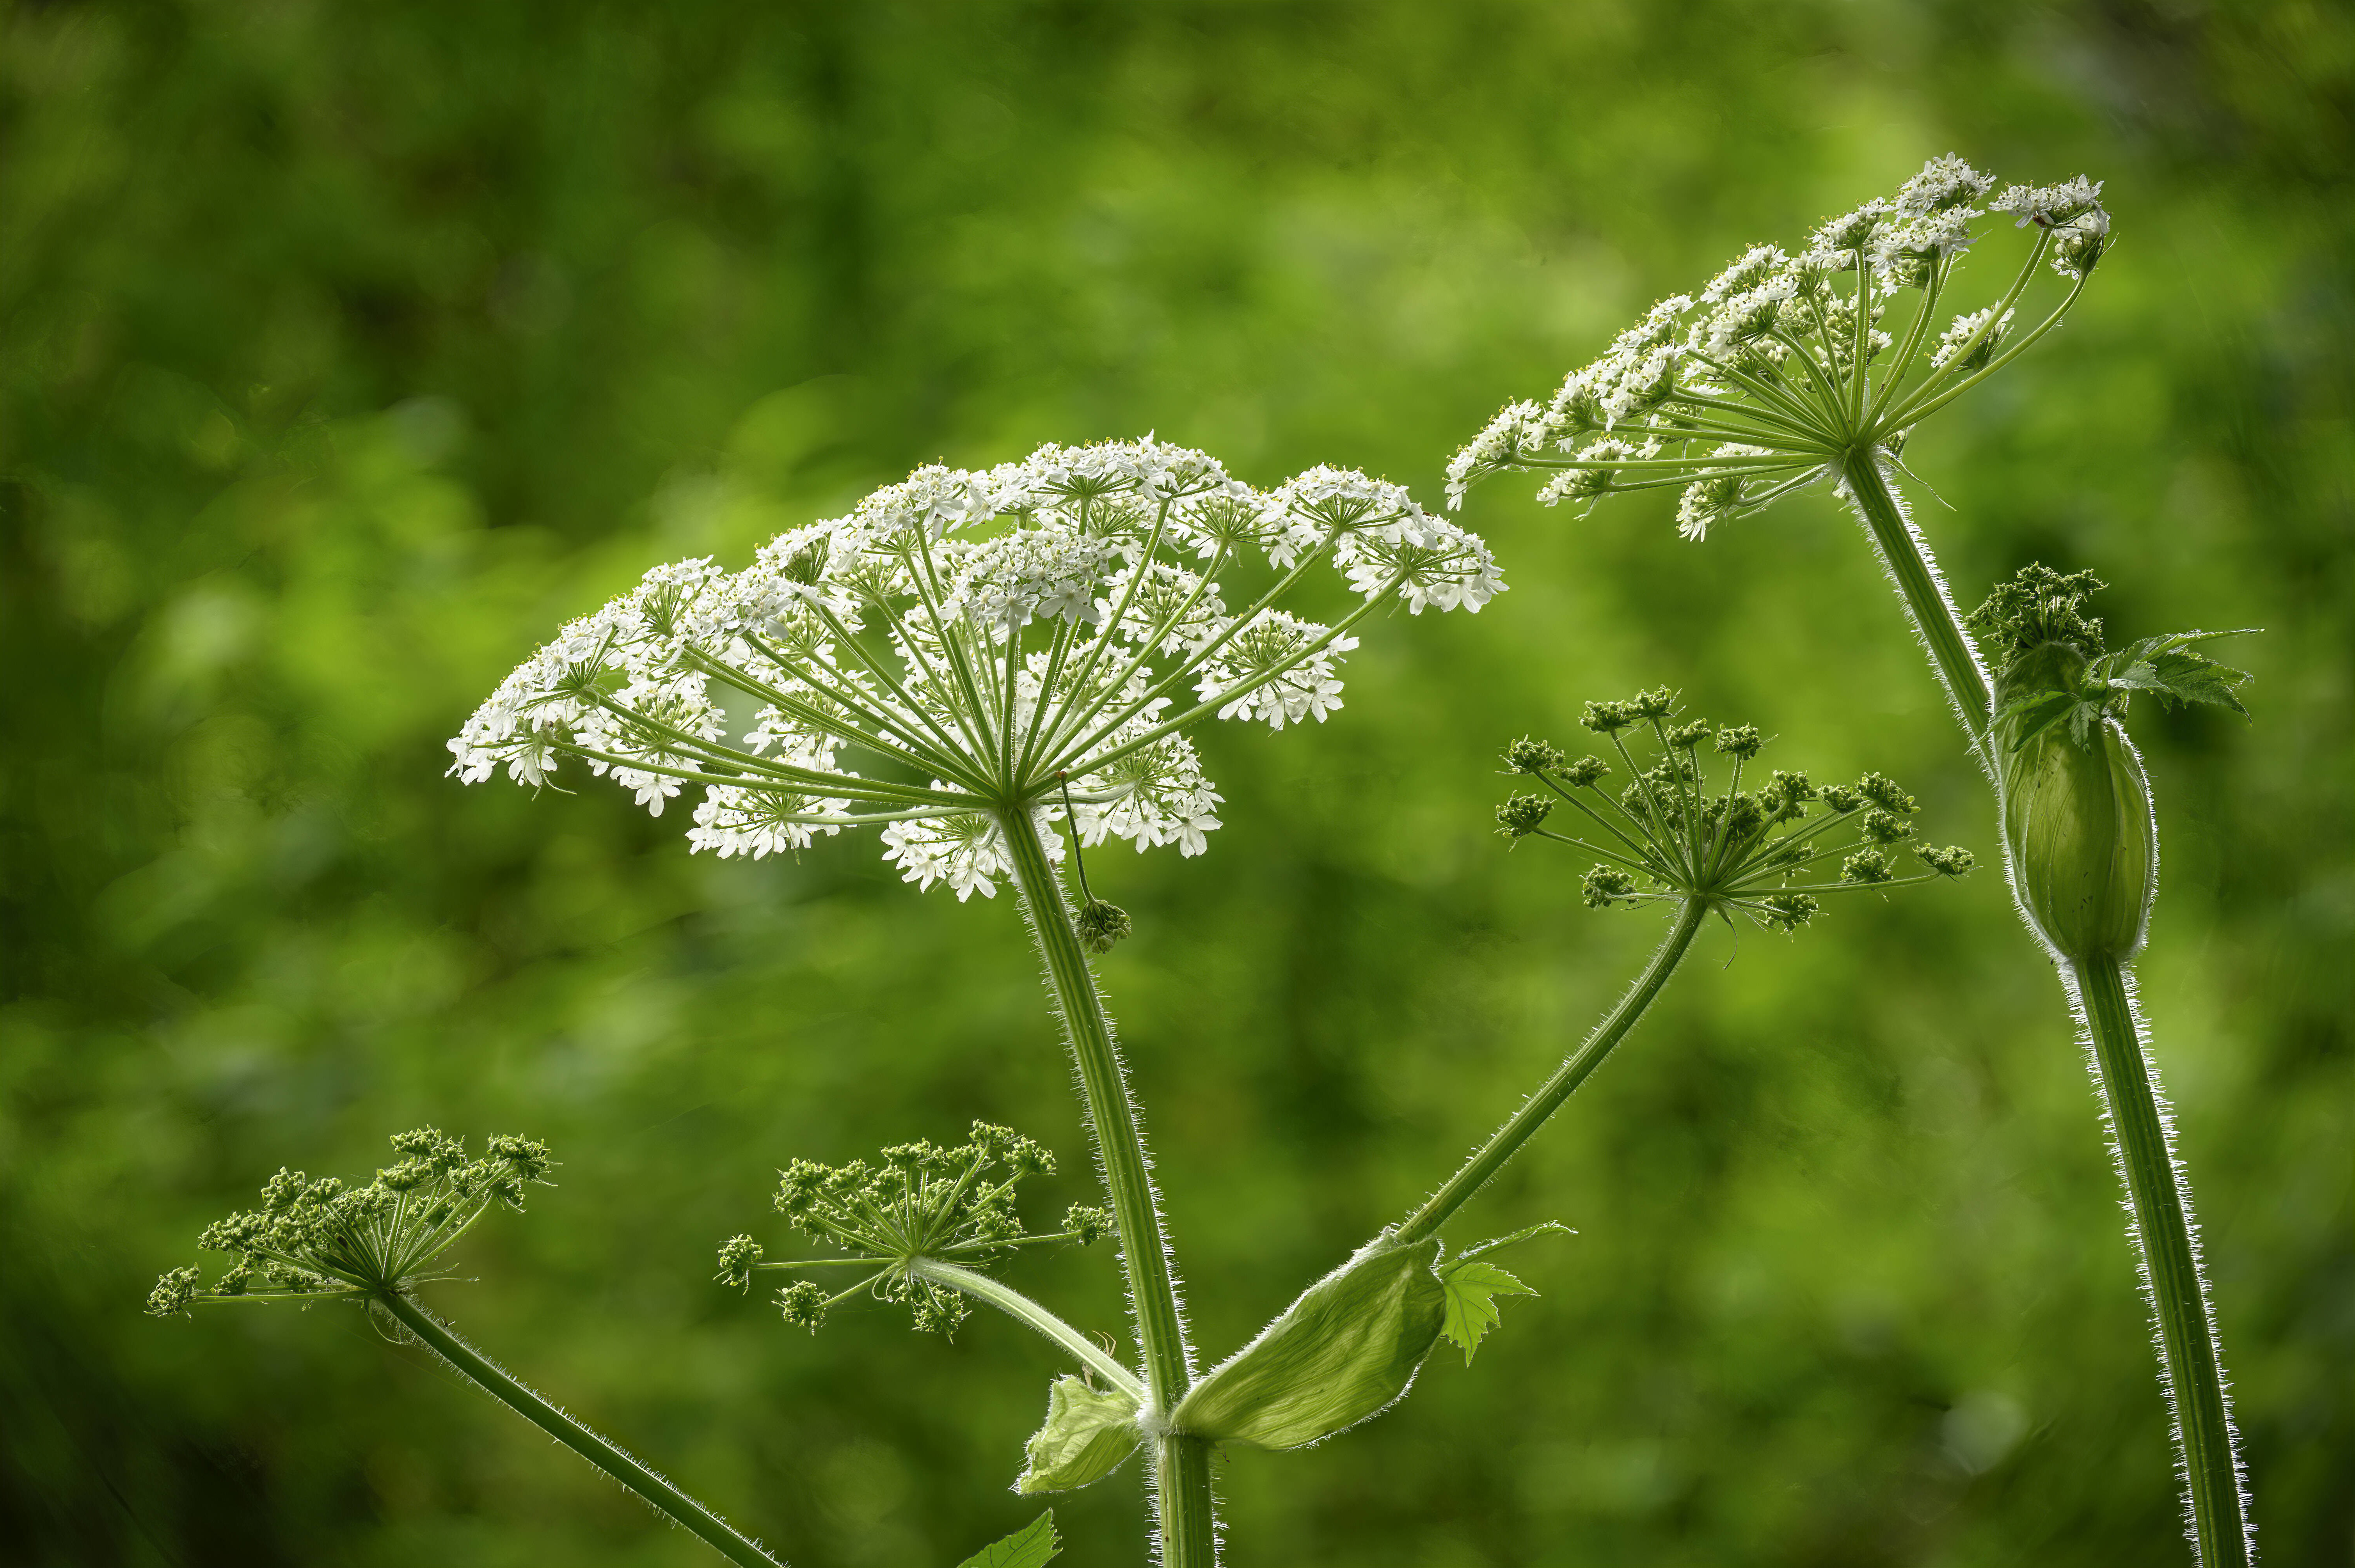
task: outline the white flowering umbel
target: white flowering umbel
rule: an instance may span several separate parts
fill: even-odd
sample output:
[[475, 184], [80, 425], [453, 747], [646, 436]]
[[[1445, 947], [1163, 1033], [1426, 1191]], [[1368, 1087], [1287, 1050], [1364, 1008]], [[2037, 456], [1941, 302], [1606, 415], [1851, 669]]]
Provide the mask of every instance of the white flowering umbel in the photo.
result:
[[[1201, 853], [1221, 800], [1183, 730], [1210, 715], [1283, 727], [1339, 709], [1350, 628], [1379, 604], [1476, 610], [1505, 586], [1480, 539], [1424, 511], [1399, 486], [1320, 467], [1266, 494], [1230, 477], [1213, 458], [1152, 440], [1045, 449], [986, 472], [928, 467], [868, 496], [850, 514], [782, 534], [734, 574], [704, 558], [655, 568], [632, 591], [569, 626], [509, 676], [451, 743], [453, 774], [474, 783], [500, 769], [532, 786], [561, 778], [566, 760], [616, 780], [657, 815], [687, 788], [700, 790], [688, 836], [693, 848], [758, 858], [865, 824], [879, 825], [886, 856], [910, 882], [988, 896], [1012, 870], [1001, 824], [1009, 811], [1071, 817], [1080, 839]], [[1361, 602], [1335, 626], [1298, 619], [1275, 606], [1304, 576], [1336, 567]], [[1248, 605], [1231, 608], [1221, 580], [1254, 556], [1278, 569], [1275, 583]]]
[[[1698, 292], [1664, 298], [1593, 362], [1572, 373], [1550, 401], [1511, 403], [1449, 464], [1449, 503], [1459, 507], [1469, 486], [1501, 470], [1552, 471], [1540, 499], [1590, 503], [1619, 492], [1678, 489], [1678, 528], [1689, 540], [1824, 480], [1852, 507], [1872, 538], [1987, 768], [1990, 684], [1927, 547], [1891, 482], [1899, 453], [1918, 424], [2017, 358], [2065, 318], [2110, 242], [2100, 183], [2078, 177], [2056, 185], [2006, 187], [1952, 154], [1933, 159], [1895, 192], [1824, 223], [1794, 252], [1770, 243], [1751, 247]], [[2030, 232], [2016, 273], [1995, 298], [1958, 299], [1971, 256], [1989, 228]], [[2032, 284], [2048, 267], [2060, 277], [2062, 296], [2025, 333], [2015, 331]]]
[[[944, 1322], [954, 1292], [997, 1306], [1053, 1337], [1116, 1389], [1098, 1459], [1150, 1443], [1160, 1561], [1170, 1568], [1210, 1568], [1217, 1558], [1208, 1439], [1172, 1425], [1195, 1369], [1136, 1108], [1090, 963], [1129, 928], [1125, 913], [1092, 895], [1075, 914], [1060, 874], [1062, 821], [1084, 846], [1112, 839], [1199, 853], [1221, 803], [1185, 731], [1211, 716], [1285, 727], [1337, 711], [1353, 628], [1380, 606], [1476, 611], [1505, 585], [1479, 538], [1423, 510], [1401, 487], [1322, 466], [1264, 493], [1233, 479], [1209, 456], [1147, 440], [1079, 448], [1051, 447], [987, 472], [930, 467], [868, 496], [849, 515], [783, 534], [735, 574], [700, 559], [656, 569], [634, 590], [570, 626], [513, 673], [452, 743], [454, 773], [472, 783], [500, 769], [537, 786], [573, 763], [618, 781], [655, 812], [689, 786], [702, 791], [690, 838], [696, 848], [758, 857], [872, 822], [904, 879], [993, 897], [1001, 878], [1016, 885], [1078, 1073], [1110, 1202], [1104, 1232], [1119, 1236], [1141, 1365], [1133, 1372], [989, 1275], [873, 1231], [856, 1255], [900, 1258], [894, 1282]], [[1329, 625], [1278, 606], [1310, 573], [1335, 569], [1357, 601]], [[1028, 1490], [1076, 1483], [1102, 1469], [1042, 1459], [1033, 1451]], [[1246, 571], [1268, 586], [1246, 603], [1230, 584]]]
[[[1572, 373], [1550, 402], [1509, 404], [1449, 465], [1450, 503], [1486, 475], [1508, 468], [1559, 471], [1540, 499], [1589, 503], [1617, 492], [1680, 487], [1678, 530], [1690, 539], [1826, 477], [1841, 483], [1843, 463], [1859, 451], [1894, 454], [1911, 428], [2020, 354], [2064, 316], [2107, 244], [2109, 225], [2096, 181], [2008, 188], [1989, 201], [1995, 180], [1951, 155], [1934, 159], [1895, 193], [1825, 223], [1794, 253], [1770, 243], [1751, 247], [1697, 293], [1663, 299], [1593, 362]], [[1948, 316], [1966, 253], [1991, 214], [2036, 231], [2019, 271], [1996, 302]], [[2067, 282], [2066, 295], [2030, 332], [2012, 339], [2017, 306], [2045, 262]]]

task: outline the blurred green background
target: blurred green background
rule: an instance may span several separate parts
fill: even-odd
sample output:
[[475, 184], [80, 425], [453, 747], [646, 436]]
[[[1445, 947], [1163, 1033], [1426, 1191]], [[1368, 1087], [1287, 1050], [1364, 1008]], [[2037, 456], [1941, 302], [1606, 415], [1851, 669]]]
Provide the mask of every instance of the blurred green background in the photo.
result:
[[[233, 1309], [164, 1323], [139, 1315], [152, 1278], [280, 1164], [359, 1174], [403, 1126], [539, 1134], [566, 1163], [530, 1216], [485, 1224], [432, 1300], [491, 1351], [806, 1564], [946, 1565], [1036, 1511], [1007, 1491], [1057, 1362], [1042, 1340], [986, 1318], [946, 1344], [887, 1309], [843, 1313], [815, 1340], [709, 1279], [713, 1244], [740, 1228], [779, 1241], [773, 1168], [1002, 1119], [1063, 1153], [1042, 1213], [1089, 1193], [1077, 1110], [1012, 903], [917, 895], [857, 841], [762, 864], [712, 863], [608, 789], [542, 796], [445, 781], [442, 739], [535, 641], [661, 560], [751, 546], [921, 462], [1156, 429], [1262, 482], [1331, 460], [1419, 487], [1506, 397], [1540, 394], [1646, 304], [1955, 149], [2011, 179], [2103, 176], [2121, 239], [2067, 330], [1921, 434], [1914, 500], [1966, 603], [2028, 558], [2101, 569], [2116, 632], [2245, 625], [2254, 719], [2139, 713], [2167, 837], [2166, 895], [2142, 977], [2199, 1195], [2270, 1561], [2348, 1562], [2355, 1449], [2350, 1051], [2350, 19], [2329, 4], [1951, 4], [372, 5], [270, 3], [13, 5], [2, 54], [6, 1010], [0, 1013], [0, 1532], [24, 1564], [702, 1564], [705, 1550], [351, 1311]], [[1986, 875], [1837, 909], [1796, 941], [1716, 933], [1630, 1046], [1464, 1221], [1465, 1236], [1560, 1217], [1582, 1234], [1520, 1260], [1533, 1286], [1471, 1369], [1443, 1354], [1398, 1413], [1309, 1453], [1236, 1456], [1221, 1473], [1238, 1565], [2179, 1563], [2163, 1414], [2095, 1108], [2051, 975]], [[1515, 585], [1487, 614], [1372, 623], [1336, 721], [1295, 735], [1214, 728], [1203, 747], [1231, 804], [1207, 859], [1105, 857], [1095, 875], [1139, 929], [1107, 962], [1206, 1352], [1221, 1354], [1448, 1169], [1626, 983], [1658, 919], [1576, 906], [1577, 862], [1489, 836], [1500, 742], [1570, 728], [1580, 700], [1664, 680], [1823, 775], [1884, 768], [1923, 797], [1932, 838], [1996, 851], [1987, 799], [1856, 528], [1820, 493], [1688, 546], [1653, 498], [1577, 520], [1499, 481], [1470, 503]], [[1135, 1471], [1057, 1503], [1077, 1563], [1141, 1560]], [[1085, 1325], [1120, 1324], [1109, 1255], [1025, 1261], [1018, 1277]]]

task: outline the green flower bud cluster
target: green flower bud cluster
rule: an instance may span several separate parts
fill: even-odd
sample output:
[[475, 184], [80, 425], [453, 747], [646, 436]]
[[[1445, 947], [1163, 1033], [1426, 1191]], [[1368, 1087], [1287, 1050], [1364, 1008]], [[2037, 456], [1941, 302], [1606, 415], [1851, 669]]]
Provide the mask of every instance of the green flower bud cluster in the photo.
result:
[[482, 1156], [469, 1160], [463, 1142], [431, 1127], [396, 1135], [389, 1140], [400, 1158], [362, 1186], [282, 1169], [262, 1187], [261, 1208], [234, 1213], [205, 1229], [199, 1247], [234, 1255], [237, 1261], [208, 1287], [195, 1265], [166, 1272], [149, 1298], [146, 1310], [159, 1316], [184, 1312], [193, 1303], [220, 1300], [382, 1297], [405, 1292], [489, 1207], [522, 1210], [527, 1184], [541, 1183], [552, 1165], [546, 1144], [509, 1134], [491, 1137]]
[[1106, 953], [1133, 932], [1133, 922], [1125, 910], [1100, 897], [1091, 897], [1084, 903], [1075, 917], [1074, 925], [1082, 945], [1090, 952], [1100, 956]]
[[1103, 1209], [1073, 1204], [1058, 1234], [1028, 1234], [1016, 1211], [1016, 1190], [1024, 1179], [1055, 1172], [1054, 1156], [1035, 1141], [1007, 1128], [975, 1121], [966, 1143], [948, 1148], [922, 1140], [884, 1149], [873, 1163], [859, 1159], [837, 1167], [796, 1158], [781, 1173], [773, 1205], [794, 1227], [816, 1241], [842, 1249], [847, 1255], [768, 1263], [762, 1246], [748, 1234], [731, 1237], [719, 1247], [718, 1280], [745, 1289], [757, 1270], [794, 1270], [880, 1264], [847, 1289], [832, 1292], [807, 1279], [782, 1287], [774, 1301], [789, 1323], [815, 1330], [832, 1306], [858, 1292], [910, 1307], [918, 1330], [953, 1333], [969, 1313], [963, 1295], [922, 1276], [916, 1266], [922, 1258], [980, 1266], [1020, 1246], [1054, 1242], [1092, 1243], [1114, 1232], [1113, 1217]]
[[2105, 652], [2102, 621], [2084, 613], [2091, 594], [2105, 586], [2089, 572], [2062, 574], [2036, 563], [1998, 586], [1966, 621], [1998, 651], [1996, 740], [2002, 765], [2005, 828], [2022, 902], [2045, 937], [2070, 959], [2129, 958], [2140, 948], [2156, 892], [2157, 837], [2148, 784], [2121, 724], [2129, 699], [2147, 691], [2171, 705], [2206, 704], [2246, 714], [2234, 689], [2248, 674], [2206, 658], [2195, 645], [2230, 633], [2189, 632], [2144, 639], [2115, 652]]
[[[1571, 844], [1602, 857], [1580, 885], [1588, 907], [1700, 898], [1722, 913], [1738, 912], [1769, 928], [1789, 932], [1808, 922], [1821, 907], [1818, 895], [1845, 887], [1891, 885], [1966, 874], [1975, 862], [1966, 849], [1918, 847], [1921, 873], [1901, 877], [1897, 847], [1913, 838], [1917, 802], [1900, 785], [1878, 773], [1868, 773], [1851, 785], [1816, 786], [1805, 772], [1774, 769], [1764, 780], [1745, 788], [1745, 775], [1769, 742], [1753, 725], [1715, 726], [1700, 718], [1679, 720], [1678, 696], [1664, 686], [1625, 699], [1588, 702], [1581, 723], [1608, 742], [1631, 781], [1614, 795], [1598, 788], [1614, 768], [1591, 754], [1573, 761], [1548, 743], [1526, 737], [1508, 749], [1505, 760], [1514, 772], [1537, 779], [1549, 792], [1515, 795], [1496, 810], [1500, 832], [1515, 841], [1533, 835]], [[1581, 838], [1547, 826], [1563, 804], [1583, 816]], [[1727, 763], [1722, 789], [1712, 784], [1704, 754]], [[1639, 763], [1630, 740], [1652, 752], [1648, 764]], [[1837, 882], [1826, 879], [1834, 862], [1840, 866]]]

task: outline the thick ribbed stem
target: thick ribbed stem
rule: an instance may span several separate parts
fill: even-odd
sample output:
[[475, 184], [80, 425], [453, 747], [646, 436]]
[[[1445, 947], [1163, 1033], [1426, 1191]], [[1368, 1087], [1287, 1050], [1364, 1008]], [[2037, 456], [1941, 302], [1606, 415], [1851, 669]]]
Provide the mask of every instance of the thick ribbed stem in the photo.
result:
[[467, 1343], [407, 1296], [398, 1293], [376, 1298], [374, 1301], [477, 1386], [741, 1568], [785, 1568], [780, 1560], [732, 1529], [723, 1520], [606, 1438], [584, 1425]]
[[1991, 779], [1997, 773], [1987, 747], [1993, 709], [1992, 687], [1925, 543], [1911, 524], [1881, 469], [1878, 451], [1863, 450], [1851, 452], [1840, 466], [1849, 494], [1866, 526], [1885, 569], [1901, 596], [1955, 711]]
[[2174, 1415], [2179, 1473], [2186, 1492], [2187, 1521], [2201, 1568], [2243, 1568], [2253, 1561], [2238, 1457], [2218, 1338], [2194, 1235], [2190, 1195], [2176, 1159], [2155, 1065], [2148, 1058], [2123, 965], [2112, 957], [2071, 960], [2073, 987], [2092, 1044], [2093, 1067], [2112, 1123], [2114, 1156], [2129, 1197], [2147, 1300], [2153, 1317], [2163, 1365], [2162, 1383]]
[[1622, 1039], [1631, 1033], [1681, 962], [1706, 916], [1708, 906], [1697, 898], [1681, 902], [1673, 927], [1631, 989], [1593, 1031], [1584, 1042], [1463, 1167], [1392, 1234], [1396, 1245], [1412, 1245], [1433, 1234], [1503, 1166], [1567, 1098], [1582, 1086]]
[[1168, 1434], [1158, 1439], [1156, 1456], [1155, 1480], [1163, 1564], [1214, 1564], [1217, 1559], [1215, 1501], [1211, 1490], [1210, 1442], [1206, 1438]]
[[[1121, 1255], [1142, 1353], [1147, 1396], [1143, 1417], [1149, 1430], [1161, 1427], [1190, 1386], [1191, 1371], [1175, 1280], [1139, 1121], [1100, 994], [1071, 921], [1070, 907], [1031, 812], [1002, 812], [998, 819], [1013, 861], [1014, 874], [1046, 967], [1048, 981], [1078, 1071], [1103, 1173], [1118, 1226]], [[1159, 1441], [1156, 1464], [1161, 1563], [1167, 1568], [1213, 1568], [1216, 1559], [1208, 1445], [1167, 1436]]]

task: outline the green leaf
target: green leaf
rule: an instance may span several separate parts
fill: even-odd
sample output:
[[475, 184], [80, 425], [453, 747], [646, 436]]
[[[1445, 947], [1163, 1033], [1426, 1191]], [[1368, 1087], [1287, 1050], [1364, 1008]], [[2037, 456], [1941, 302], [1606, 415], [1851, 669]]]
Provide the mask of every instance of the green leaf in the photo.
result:
[[1135, 1398], [1121, 1390], [1098, 1390], [1078, 1376], [1065, 1374], [1051, 1383], [1047, 1420], [1026, 1446], [1027, 1467], [1014, 1489], [1024, 1495], [1075, 1489], [1103, 1478], [1123, 1463], [1142, 1442], [1136, 1421], [1139, 1406]]
[[2246, 711], [2232, 687], [2251, 678], [2248, 673], [2193, 653], [2177, 652], [2157, 654], [2151, 662], [2161, 698], [2223, 706], [2245, 715]]
[[1539, 1294], [1534, 1289], [1496, 1265], [1465, 1257], [1440, 1271], [1445, 1293], [1444, 1337], [1463, 1350], [1468, 1367], [1482, 1340], [1500, 1320], [1500, 1312], [1493, 1298], [1501, 1295]]
[[2190, 651], [2191, 644], [2222, 637], [2240, 635], [2252, 629], [2221, 632], [2194, 631], [2146, 638], [2100, 661], [2092, 671], [2096, 682], [2117, 690], [2147, 691], [2169, 703], [2198, 703], [2222, 706], [2245, 715], [2247, 711], [2232, 688], [2252, 677], [2247, 673]]
[[1060, 1553], [1060, 1541], [1053, 1524], [1053, 1513], [1050, 1508], [1023, 1529], [986, 1548], [964, 1562], [958, 1568], [1041, 1568]]
[[1174, 1431], [1273, 1449], [1301, 1446], [1373, 1416], [1404, 1393], [1444, 1328], [1446, 1292], [1433, 1270], [1440, 1245], [1434, 1237], [1414, 1245], [1363, 1253], [1313, 1286], [1244, 1349], [1197, 1383], [1171, 1417]]
[[[1548, 1234], [1574, 1235], [1579, 1233], [1559, 1222], [1544, 1221], [1502, 1237], [1491, 1239], [1465, 1249], [1449, 1266], [1457, 1266], [1473, 1258]], [[1447, 1270], [1444, 1267], [1439, 1271], [1444, 1278]]]

